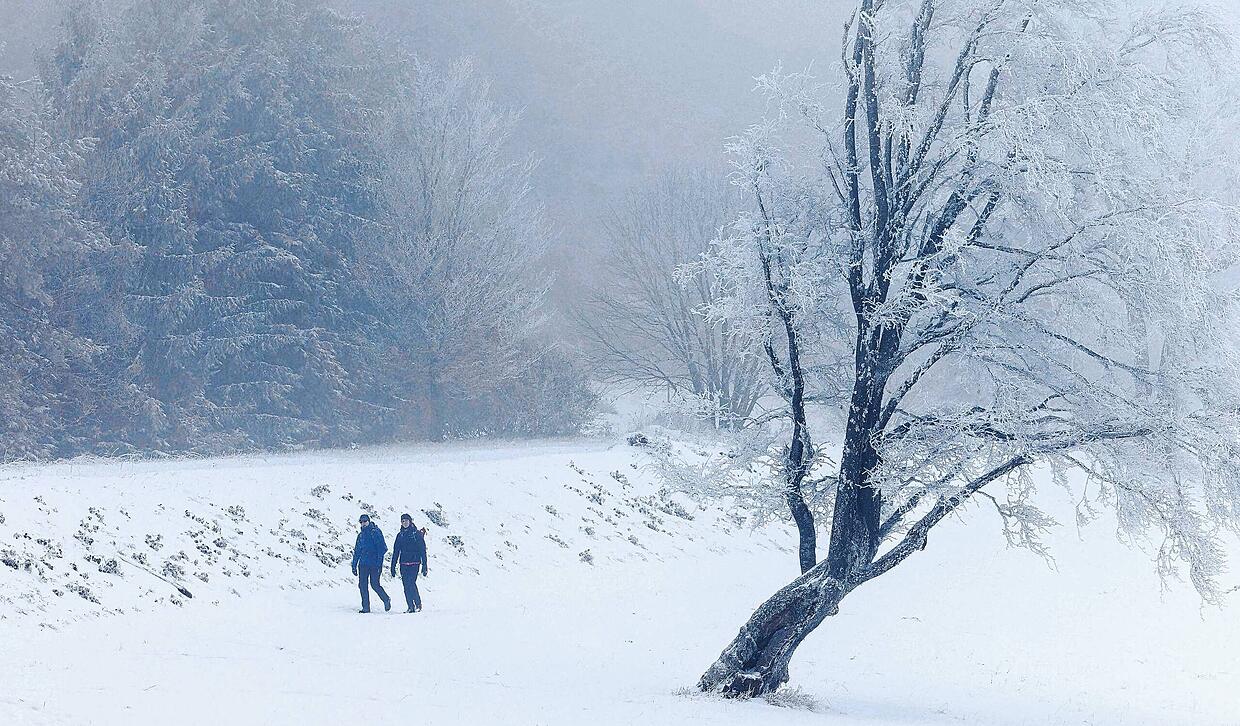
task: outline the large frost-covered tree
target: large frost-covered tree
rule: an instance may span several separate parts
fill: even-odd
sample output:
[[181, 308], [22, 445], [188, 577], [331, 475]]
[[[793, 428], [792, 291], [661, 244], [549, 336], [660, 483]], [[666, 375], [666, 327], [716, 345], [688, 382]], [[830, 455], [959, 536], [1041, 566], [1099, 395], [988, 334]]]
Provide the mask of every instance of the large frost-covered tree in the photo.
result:
[[60, 131], [69, 138], [93, 138], [81, 196], [112, 240], [137, 247], [137, 260], [120, 270], [116, 282], [129, 324], [99, 331], [111, 349], [115, 377], [143, 386], [161, 406], [156, 416], [133, 422], [132, 440], [143, 447], [215, 449], [298, 443], [335, 443], [358, 439], [372, 408], [350, 371], [366, 358], [367, 307], [349, 281], [349, 262], [371, 208], [367, 181], [374, 168], [363, 134], [372, 106], [370, 76], [356, 24], [317, 0], [194, 0], [182, 3], [132, 0], [108, 12], [83, 2], [71, 8], [60, 43], [51, 51], [42, 79], [60, 116]]
[[[845, 30], [840, 83], [819, 85], [804, 74], [773, 74], [762, 80], [778, 111], [734, 144], [738, 180], [751, 192], [755, 207], [715, 249], [716, 268], [738, 280], [738, 294], [717, 313], [766, 337], [769, 363], [785, 390], [781, 463], [772, 481], [798, 513], [802, 574], [763, 603], [700, 680], [700, 688], [736, 696], [766, 693], [786, 682], [793, 650], [857, 587], [888, 572], [927, 545], [930, 531], [969, 501], [995, 507], [1011, 543], [1040, 548], [1039, 535], [1053, 522], [1035, 506], [1037, 485], [1053, 479], [1078, 491], [1084, 515], [1097, 505], [1112, 506], [1125, 536], [1153, 535], [1161, 574], [1185, 573], [1206, 600], [1217, 597], [1221, 533], [1240, 531], [1240, 354], [1234, 344], [1239, 311], [1235, 294], [1222, 292], [1219, 275], [1237, 261], [1237, 215], [1204, 184], [1228, 147], [1212, 134], [1211, 69], [1226, 44], [1211, 15], [1190, 5], [1151, 14], [1108, 0], [861, 0]], [[824, 508], [831, 515], [826, 548], [820, 560], [804, 486], [835, 470]]]

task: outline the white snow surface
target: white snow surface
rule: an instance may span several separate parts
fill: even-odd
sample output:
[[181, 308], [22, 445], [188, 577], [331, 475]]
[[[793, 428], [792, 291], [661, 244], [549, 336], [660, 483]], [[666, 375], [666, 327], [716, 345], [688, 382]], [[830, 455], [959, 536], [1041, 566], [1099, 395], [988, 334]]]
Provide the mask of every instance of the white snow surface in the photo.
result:
[[[1146, 553], [1120, 545], [1108, 526], [1062, 527], [1051, 540], [1055, 569], [1027, 551], [1006, 549], [995, 517], [979, 507], [937, 528], [926, 551], [856, 593], [801, 647], [793, 664], [790, 698], [736, 702], [695, 694], [690, 687], [756, 605], [796, 574], [793, 532], [785, 526], [752, 527], [720, 508], [663, 495], [641, 450], [613, 442], [563, 441], [405, 448], [170, 462], [81, 462], [0, 468], [0, 724], [509, 724], [715, 724], [719, 725], [1056, 724], [1240, 724], [1240, 601], [1206, 609], [1186, 586], [1163, 592]], [[348, 563], [360, 511], [374, 515], [390, 544], [404, 510], [429, 529], [430, 576], [420, 581], [425, 611], [405, 615], [399, 583], [383, 576], [394, 610], [362, 615]], [[160, 573], [191, 593], [190, 599], [150, 572]], [[1070, 502], [1051, 509], [1071, 523]]]

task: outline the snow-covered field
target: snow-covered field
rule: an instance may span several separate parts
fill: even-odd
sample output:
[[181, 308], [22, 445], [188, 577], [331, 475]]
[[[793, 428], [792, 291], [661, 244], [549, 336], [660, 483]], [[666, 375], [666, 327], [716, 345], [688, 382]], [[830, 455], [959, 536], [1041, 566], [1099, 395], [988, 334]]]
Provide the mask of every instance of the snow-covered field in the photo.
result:
[[[73, 463], [0, 469], [0, 724], [316, 724], [416, 722], [430, 724], [1038, 724], [1240, 724], [1240, 599], [1206, 610], [1186, 587], [1163, 593], [1146, 555], [1119, 546], [1105, 524], [1079, 531], [1067, 525], [1051, 541], [1057, 572], [1028, 552], [1005, 549], [997, 524], [980, 508], [937, 530], [927, 551], [857, 593], [803, 646], [793, 664], [793, 705], [727, 702], [686, 692], [755, 605], [795, 573], [792, 532], [776, 526], [755, 530], [718, 509], [662, 495], [639, 450], [620, 444], [581, 441], [429, 447], [163, 463]], [[430, 529], [430, 576], [421, 581], [425, 611], [407, 616], [398, 584], [384, 577], [396, 608], [361, 616], [348, 561], [359, 511], [370, 510], [390, 542], [402, 510]]]

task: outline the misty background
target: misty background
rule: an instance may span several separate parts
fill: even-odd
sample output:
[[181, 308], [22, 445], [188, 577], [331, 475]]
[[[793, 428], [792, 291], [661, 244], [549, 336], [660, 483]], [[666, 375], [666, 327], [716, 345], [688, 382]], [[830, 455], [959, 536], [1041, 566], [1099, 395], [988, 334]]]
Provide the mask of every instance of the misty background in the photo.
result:
[[[441, 65], [467, 57], [489, 80], [496, 101], [522, 111], [514, 145], [538, 155], [537, 190], [556, 223], [558, 240], [551, 259], [559, 274], [556, 299], [566, 304], [603, 245], [601, 221], [615, 200], [644, 178], [678, 166], [727, 166], [723, 142], [758, 120], [765, 101], [754, 89], [754, 78], [781, 63], [790, 70], [811, 67], [824, 76], [838, 66], [839, 33], [853, 2], [841, 0], [626, 0], [335, 0], [341, 10], [362, 16], [372, 27], [425, 60]], [[35, 73], [37, 48], [54, 34], [64, 0], [0, 0], [0, 71], [21, 79]], [[1236, 26], [1240, 25], [1240, 2], [1223, 1], [1217, 9]]]
[[[362, 16], [378, 33], [385, 34], [422, 59], [440, 65], [464, 58], [472, 61], [489, 81], [496, 101], [522, 112], [513, 145], [537, 155], [536, 192], [550, 213], [556, 235], [548, 260], [557, 275], [552, 298], [561, 306], [571, 306], [604, 251], [603, 219], [621, 196], [667, 168], [727, 167], [724, 141], [758, 120], [765, 101], [754, 89], [754, 78], [781, 64], [790, 70], [811, 67], [821, 76], [837, 69], [841, 26], [854, 4], [841, 0], [629, 0], [620, 3], [591, 0], [335, 0], [341, 10]], [[64, 0], [0, 0], [0, 71], [20, 79], [35, 74], [37, 48], [52, 36], [63, 10]], [[1240, 28], [1240, 1], [1224, 0], [1216, 9]]]
[[[534, 174], [536, 192], [547, 208], [556, 234], [549, 261], [556, 271], [555, 301], [571, 306], [603, 243], [602, 221], [611, 205], [642, 180], [669, 167], [725, 166], [724, 140], [756, 121], [764, 105], [752, 79], [782, 61], [789, 68], [836, 63], [842, 19], [851, 4], [841, 1], [647, 0], [617, 3], [579, 0], [354, 0], [335, 3], [343, 10], [357, 14], [422, 59], [440, 65], [468, 57], [491, 83], [492, 95], [499, 103], [522, 111], [513, 146], [533, 153], [541, 161]], [[0, 0], [0, 70], [19, 79], [35, 74], [37, 48], [53, 35], [64, 4], [56, 0]]]
[[[698, 259], [739, 208], [720, 191], [730, 168], [725, 146], [767, 111], [754, 79], [779, 65], [835, 81], [848, 1], [637, 0], [618, 4], [580, 0], [324, 0], [346, 19], [299, 15], [312, 5], [208, 3], [221, 30], [204, 34], [178, 5], [151, 3], [135, 12], [130, 1], [0, 0], [0, 79], [8, 76], [14, 159], [34, 159], [10, 196], [19, 200], [49, 168], [63, 172], [50, 195], [14, 208], [45, 208], [42, 231], [10, 212], [14, 251], [7, 254], [14, 321], [12, 361], [11, 427], [22, 432], [6, 456], [101, 451], [195, 450], [204, 432], [230, 432], [211, 450], [498, 434], [542, 435], [580, 431], [614, 392], [600, 396], [599, 356], [630, 318], [711, 307], [710, 275], [700, 275], [698, 293], [683, 296], [671, 272]], [[722, 348], [679, 352], [671, 374], [659, 350], [638, 351], [653, 372], [622, 376], [697, 401], [744, 400], [731, 414], [744, 419], [765, 390], [765, 375], [749, 370], [739, 388], [729, 371], [713, 389], [692, 373], [696, 358], [736, 356], [726, 371], [747, 369], [745, 346], [717, 340]], [[489, 169], [463, 206], [445, 186], [417, 191], [419, 162], [441, 157], [447, 176]], [[613, 288], [632, 290], [660, 278], [663, 310], [642, 310], [649, 300], [606, 298]], [[461, 249], [436, 237], [461, 228], [491, 247]], [[686, 243], [655, 258], [641, 247], [664, 238]], [[344, 155], [324, 165], [316, 147], [326, 138]], [[1218, 115], [1235, 119], [1234, 98], [1219, 98]], [[88, 8], [77, 26], [62, 22], [69, 7]], [[143, 12], [161, 15], [167, 29], [146, 28]], [[718, 333], [692, 315], [699, 339]], [[424, 270], [396, 269], [421, 254]], [[56, 69], [40, 84], [26, 82], [45, 68]], [[422, 212], [437, 220], [415, 234]], [[116, 380], [121, 387], [83, 405]], [[439, 138], [439, 124], [462, 132]], [[1234, 24], [1240, 6], [1224, 6]]]

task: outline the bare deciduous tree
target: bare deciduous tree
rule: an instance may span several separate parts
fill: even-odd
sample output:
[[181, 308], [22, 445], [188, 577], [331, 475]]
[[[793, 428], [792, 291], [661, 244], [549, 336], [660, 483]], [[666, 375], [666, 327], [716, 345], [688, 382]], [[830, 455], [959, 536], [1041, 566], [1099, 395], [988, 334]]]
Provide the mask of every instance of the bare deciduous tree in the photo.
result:
[[[1124, 534], [1159, 537], [1158, 570], [1168, 576], [1184, 570], [1204, 599], [1215, 599], [1221, 559], [1219, 528], [1240, 529], [1240, 357], [1234, 347], [1237, 296], [1222, 292], [1217, 277], [1237, 260], [1236, 211], [1198, 188], [1199, 168], [1220, 163], [1205, 100], [1212, 54], [1225, 44], [1210, 14], [1190, 6], [1146, 15], [1118, 3], [1022, 0], [862, 0], [844, 35], [842, 117], [822, 101], [831, 91], [804, 75], [776, 73], [762, 80], [780, 112], [733, 144], [739, 180], [753, 195], [756, 210], [741, 217], [735, 236], [718, 244], [715, 265], [738, 281], [736, 296], [719, 314], [765, 337], [770, 366], [788, 392], [780, 473], [770, 485], [784, 491], [800, 529], [802, 574], [763, 603], [700, 680], [700, 688], [736, 696], [770, 692], [786, 682], [793, 651], [855, 588], [888, 572], [927, 545], [929, 532], [969, 500], [993, 504], [1012, 543], [1041, 550], [1040, 534], [1054, 523], [1032, 501], [1039, 482], [1050, 477], [1080, 492], [1084, 515], [1096, 504], [1112, 506]], [[801, 510], [808, 472], [826, 457], [821, 441], [841, 441], [826, 555], [818, 562], [812, 513]], [[842, 381], [810, 379], [806, 370], [847, 353]], [[810, 433], [817, 405], [838, 414], [842, 430]]]
[[508, 145], [516, 116], [497, 107], [489, 98], [489, 87], [468, 64], [458, 64], [442, 74], [411, 62], [380, 122], [384, 162], [381, 189], [388, 215], [386, 228], [371, 238], [362, 255], [368, 292], [380, 304], [397, 364], [412, 379], [406, 389], [419, 393], [422, 400], [406, 402], [410, 427], [429, 427], [432, 436], [442, 436], [450, 407], [485, 396], [520, 378], [543, 352], [535, 343], [542, 320], [541, 306], [548, 282], [540, 267], [549, 233], [529, 182], [534, 160], [511, 160]]
[[700, 172], [668, 173], [633, 193], [611, 213], [608, 225], [610, 247], [604, 284], [578, 312], [577, 319], [591, 346], [596, 371], [609, 381], [635, 387], [663, 389], [677, 403], [686, 404], [720, 428], [734, 428], [743, 424], [766, 389], [765, 373], [752, 338], [735, 329], [728, 319], [707, 317], [708, 310], [729, 294], [730, 281], [718, 276], [700, 260], [739, 208], [739, 196], [722, 177]]

